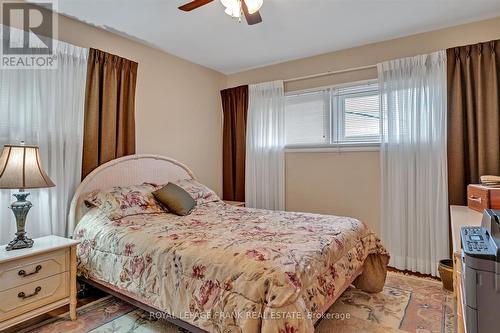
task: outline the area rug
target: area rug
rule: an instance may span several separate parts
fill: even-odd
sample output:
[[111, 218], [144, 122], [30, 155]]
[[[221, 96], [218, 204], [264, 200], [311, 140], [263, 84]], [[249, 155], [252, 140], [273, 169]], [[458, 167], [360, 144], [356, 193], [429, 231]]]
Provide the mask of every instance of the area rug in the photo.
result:
[[[317, 325], [316, 332], [321, 333], [402, 333], [406, 332], [425, 333], [455, 333], [455, 324], [453, 295], [442, 288], [440, 281], [389, 272], [383, 292], [376, 294], [370, 294], [350, 287], [329, 310], [322, 320]], [[56, 333], [60, 332], [77, 333], [116, 333], [120, 332], [137, 333], [178, 333], [186, 331], [162, 320], [151, 319], [149, 313], [145, 312], [114, 297], [109, 296], [78, 308], [78, 319], [74, 321], [69, 320], [69, 316], [65, 314], [25, 331], [33, 333]]]

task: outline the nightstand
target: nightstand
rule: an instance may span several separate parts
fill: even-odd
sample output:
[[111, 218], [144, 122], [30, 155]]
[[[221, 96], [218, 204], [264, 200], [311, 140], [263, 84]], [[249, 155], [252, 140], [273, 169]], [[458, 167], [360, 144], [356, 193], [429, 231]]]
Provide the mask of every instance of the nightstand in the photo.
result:
[[229, 205], [240, 207], [245, 207], [245, 202], [235, 201], [224, 200], [225, 203]]
[[33, 247], [19, 250], [6, 251], [4, 245], [0, 249], [0, 331], [7, 328], [65, 305], [69, 304], [70, 310], [70, 316], [72, 320], [76, 320], [76, 245], [80, 242], [57, 236], [48, 236], [35, 239]]

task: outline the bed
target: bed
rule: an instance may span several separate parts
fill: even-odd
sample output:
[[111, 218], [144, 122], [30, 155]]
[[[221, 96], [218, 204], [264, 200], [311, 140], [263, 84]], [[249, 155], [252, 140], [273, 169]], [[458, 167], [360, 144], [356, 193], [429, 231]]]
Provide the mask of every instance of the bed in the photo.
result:
[[371, 292], [379, 292], [383, 287], [389, 256], [378, 237], [361, 222], [353, 218], [304, 213], [268, 211], [227, 205], [214, 194], [204, 196], [189, 216], [178, 216], [168, 213], [136, 214], [111, 220], [98, 209], [88, 209], [82, 201], [87, 193], [116, 186], [130, 186], [138, 184], [164, 184], [171, 182], [197, 184], [193, 172], [185, 165], [169, 158], [152, 155], [133, 155], [114, 160], [99, 167], [86, 177], [77, 190], [70, 207], [69, 224], [80, 243], [78, 247], [78, 273], [84, 281], [151, 312], [154, 317], [165, 319], [192, 332], [284, 332], [313, 332], [315, 323], [322, 319], [322, 315], [351, 284]]

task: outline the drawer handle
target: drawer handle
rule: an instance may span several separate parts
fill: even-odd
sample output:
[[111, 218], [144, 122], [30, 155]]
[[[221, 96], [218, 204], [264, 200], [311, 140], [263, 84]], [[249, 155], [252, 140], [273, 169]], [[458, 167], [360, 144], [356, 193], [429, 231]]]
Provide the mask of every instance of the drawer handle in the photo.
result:
[[40, 292], [42, 288], [39, 286], [37, 287], [36, 287], [33, 293], [28, 295], [27, 296], [24, 292], [20, 292], [18, 295], [19, 298], [26, 299], [35, 296]]
[[482, 203], [482, 199], [481, 197], [469, 196], [469, 200], [475, 202], [476, 202], [480, 204]]
[[26, 271], [24, 270], [20, 270], [18, 273], [18, 275], [22, 277], [26, 277], [39, 273], [39, 272], [42, 268], [42, 266], [41, 265], [37, 265], [34, 271], [30, 273], [26, 273]]

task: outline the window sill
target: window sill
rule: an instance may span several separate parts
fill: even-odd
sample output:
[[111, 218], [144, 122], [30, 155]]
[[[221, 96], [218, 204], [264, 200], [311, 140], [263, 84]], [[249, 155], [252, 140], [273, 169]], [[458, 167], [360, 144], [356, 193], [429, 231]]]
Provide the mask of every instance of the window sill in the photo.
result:
[[310, 146], [312, 147], [304, 146], [289, 146], [285, 147], [285, 153], [330, 153], [353, 152], [367, 152], [380, 151], [380, 144], [376, 144], [356, 145], [350, 145], [348, 144], [336, 146], [337, 145], [319, 146]]

